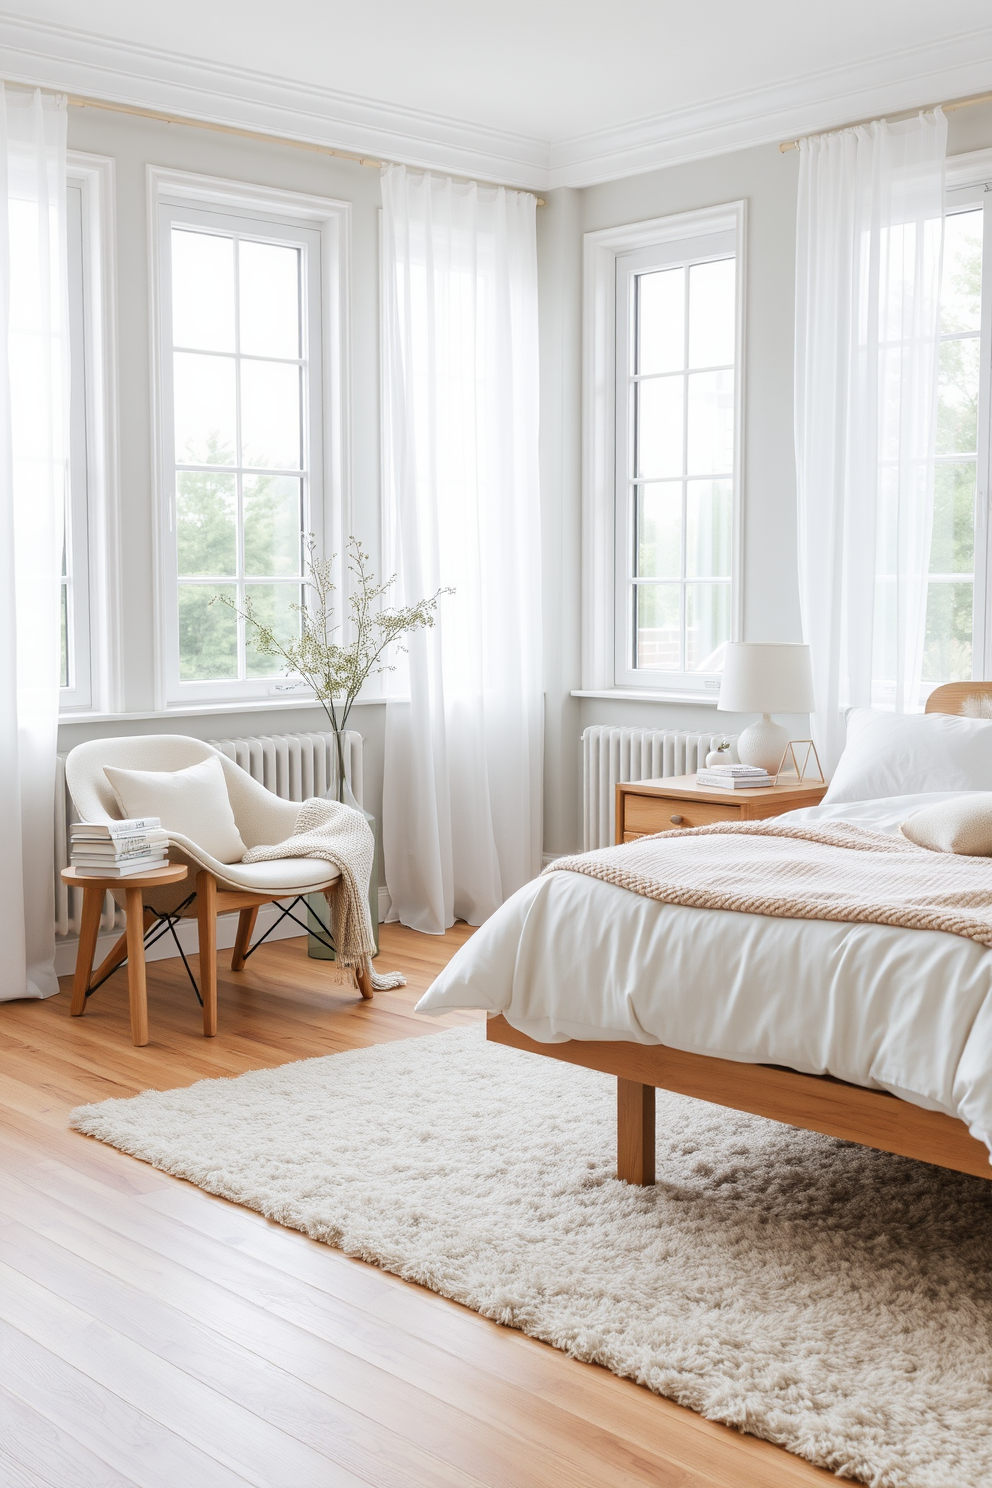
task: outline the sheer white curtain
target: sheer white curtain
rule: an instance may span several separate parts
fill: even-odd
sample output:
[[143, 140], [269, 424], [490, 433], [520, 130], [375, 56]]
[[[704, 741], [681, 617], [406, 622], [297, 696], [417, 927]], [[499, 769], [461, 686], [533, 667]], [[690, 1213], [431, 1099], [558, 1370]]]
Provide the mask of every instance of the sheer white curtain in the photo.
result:
[[386, 569], [399, 573], [399, 598], [407, 604], [445, 585], [456, 591], [442, 600], [436, 628], [413, 635], [391, 679], [386, 724], [383, 806], [385, 875], [395, 917], [418, 930], [440, 934], [459, 917], [477, 925], [541, 868], [543, 694], [541, 676], [537, 280], [534, 196], [415, 174], [394, 166], [383, 173], [383, 314], [385, 534]]
[[0, 1000], [47, 996], [59, 991], [54, 971], [53, 814], [60, 675], [60, 580], [67, 460], [68, 366], [65, 247], [66, 113], [64, 98], [0, 86], [0, 617]]
[[811, 648], [816, 704], [813, 727], [825, 768], [833, 770], [844, 743], [844, 710], [853, 705], [908, 711], [919, 708], [932, 516], [936, 381], [946, 122], [939, 110], [892, 124], [883, 122], [801, 141], [797, 245], [795, 418], [799, 508], [800, 582], [804, 629]]

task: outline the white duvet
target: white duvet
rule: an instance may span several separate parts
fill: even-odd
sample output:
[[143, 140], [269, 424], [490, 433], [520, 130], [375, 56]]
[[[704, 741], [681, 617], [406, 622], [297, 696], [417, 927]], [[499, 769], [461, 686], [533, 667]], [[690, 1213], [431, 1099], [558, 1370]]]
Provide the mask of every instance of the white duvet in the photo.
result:
[[[992, 1151], [992, 951], [954, 934], [871, 925], [794, 920], [661, 904], [587, 876], [562, 871], [538, 878], [517, 892], [462, 947], [418, 1004], [418, 1011], [439, 1013], [452, 1008], [485, 1009], [541, 1043], [583, 1039], [631, 1040], [742, 1061], [778, 1064], [892, 1092], [912, 1103], [959, 1117]], [[781, 820], [842, 820], [893, 833], [913, 810], [962, 793], [944, 792], [803, 809]]]

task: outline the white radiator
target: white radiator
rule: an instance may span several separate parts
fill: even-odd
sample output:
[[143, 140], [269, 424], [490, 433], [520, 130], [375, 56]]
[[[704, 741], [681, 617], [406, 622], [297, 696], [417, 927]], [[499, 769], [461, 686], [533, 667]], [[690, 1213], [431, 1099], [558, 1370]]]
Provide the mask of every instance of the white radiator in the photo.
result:
[[[268, 789], [282, 798], [297, 801], [323, 795], [337, 783], [338, 769], [336, 748], [333, 734], [329, 732], [211, 740], [213, 744]], [[361, 735], [353, 730], [345, 733], [345, 773], [358, 803], [363, 804], [363, 760]]]
[[692, 773], [705, 762], [706, 754], [728, 738], [731, 742], [730, 759], [737, 762], [736, 735], [721, 733], [710, 734], [614, 727], [600, 725], [587, 727], [582, 734], [583, 789], [583, 851], [612, 845], [615, 837], [615, 788], [618, 782], [650, 780]]
[[[337, 781], [337, 753], [332, 732], [208, 740], [262, 784], [284, 799], [300, 801], [325, 794]], [[82, 901], [82, 890], [68, 888], [61, 879], [61, 869], [68, 865], [68, 825], [79, 818], [65, 785], [65, 756], [59, 754], [57, 764], [55, 816], [55, 908], [56, 936], [78, 935]], [[345, 733], [345, 772], [358, 803], [363, 802], [363, 760], [361, 735], [353, 730]], [[101, 931], [124, 928], [124, 915], [109, 893], [105, 899]]]

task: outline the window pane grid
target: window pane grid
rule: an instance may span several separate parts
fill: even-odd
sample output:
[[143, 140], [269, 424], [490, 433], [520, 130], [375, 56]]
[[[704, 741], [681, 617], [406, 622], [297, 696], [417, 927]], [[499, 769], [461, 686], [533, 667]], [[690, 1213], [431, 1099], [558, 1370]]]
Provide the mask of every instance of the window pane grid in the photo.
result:
[[192, 354], [206, 358], [214, 358], [220, 361], [227, 360], [241, 360], [247, 362], [259, 362], [301, 366], [306, 365], [304, 357], [266, 357], [234, 351], [228, 352], [206, 348], [194, 347], [176, 344], [172, 349], [177, 353]]
[[[723, 647], [730, 634], [730, 533], [717, 530], [732, 519], [736, 306], [735, 259], [726, 257], [633, 274], [627, 383], [630, 414], [630, 454], [627, 487], [628, 664], [633, 670], [683, 672], [721, 668]], [[694, 276], [702, 270], [720, 292], [702, 300]], [[690, 526], [694, 526], [694, 551], [690, 553]]]
[[[175, 490], [177, 520], [180, 680], [247, 681], [278, 674], [279, 663], [256, 653], [241, 613], [249, 596], [261, 619], [286, 640], [298, 631], [298, 617], [290, 606], [300, 603], [307, 483], [305, 408], [307, 363], [304, 329], [303, 248], [184, 226], [173, 228], [173, 327], [183, 331], [174, 342], [176, 429]], [[242, 275], [243, 251], [257, 260], [247, 289]], [[254, 340], [245, 346], [245, 324]]]
[[973, 207], [946, 217], [938, 380], [937, 436], [934, 479], [934, 505], [923, 667], [923, 677], [932, 684], [970, 679], [984, 649], [978, 632], [985, 624], [984, 615], [976, 612], [977, 562], [986, 563], [978, 545], [979, 404], [983, 386], [988, 397], [988, 348], [983, 349], [982, 322], [982, 265], [984, 214], [981, 207]]
[[69, 688], [73, 675], [72, 660], [72, 648], [73, 634], [69, 619], [70, 613], [70, 602], [69, 579], [63, 573], [60, 589], [60, 623], [61, 627], [60, 666], [60, 687]]

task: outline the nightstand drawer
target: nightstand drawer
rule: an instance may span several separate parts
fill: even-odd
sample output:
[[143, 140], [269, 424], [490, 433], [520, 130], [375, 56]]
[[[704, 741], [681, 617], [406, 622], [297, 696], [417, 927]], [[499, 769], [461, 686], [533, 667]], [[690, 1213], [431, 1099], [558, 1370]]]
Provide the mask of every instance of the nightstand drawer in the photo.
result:
[[721, 804], [624, 793], [623, 834], [632, 833], [643, 835], [682, 828], [699, 827], [715, 822], [742, 820], [740, 808], [735, 804]]

